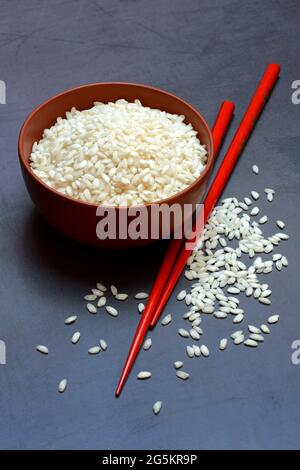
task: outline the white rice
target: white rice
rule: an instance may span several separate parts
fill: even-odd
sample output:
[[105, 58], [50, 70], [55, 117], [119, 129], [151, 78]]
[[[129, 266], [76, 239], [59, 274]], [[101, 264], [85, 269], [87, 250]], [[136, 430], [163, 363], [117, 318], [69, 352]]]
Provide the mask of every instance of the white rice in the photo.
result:
[[203, 172], [207, 159], [207, 151], [197, 137], [197, 133], [190, 124], [184, 123], [184, 117], [143, 106], [139, 100], [130, 103], [122, 98], [113, 103], [107, 104], [96, 102], [91, 109], [80, 111], [73, 108], [66, 114], [66, 118], [59, 117], [54, 125], [49, 129], [45, 129], [41, 140], [34, 143], [30, 159], [33, 172], [48, 185], [65, 195], [88, 202], [98, 204], [118, 205], [122, 204], [133, 205], [157, 201], [171, 196], [189, 186]]

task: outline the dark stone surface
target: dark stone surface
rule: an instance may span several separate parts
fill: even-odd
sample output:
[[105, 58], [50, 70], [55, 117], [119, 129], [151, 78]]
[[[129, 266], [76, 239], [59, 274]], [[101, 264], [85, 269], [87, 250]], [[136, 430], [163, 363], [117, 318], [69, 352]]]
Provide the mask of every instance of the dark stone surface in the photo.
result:
[[[299, 58], [299, 1], [176, 0], [138, 1], [129, 0], [81, 1], [1, 1], [0, 5], [0, 78], [7, 84], [7, 105], [0, 105], [1, 178], [0, 191], [0, 281], [1, 297], [0, 336], [7, 346], [7, 365], [0, 365], [0, 447], [4, 449], [49, 449], [84, 448], [109, 449], [298, 448], [300, 433], [300, 367], [291, 363], [291, 343], [300, 337], [299, 302], [299, 250], [297, 245], [299, 225], [299, 129], [300, 107], [291, 103], [291, 82], [300, 78]], [[38, 217], [24, 187], [17, 159], [17, 136], [24, 118], [39, 102], [66, 88], [89, 82], [111, 80], [142, 82], [166, 89], [193, 103], [212, 123], [222, 99], [232, 99], [236, 104], [236, 116], [226, 140], [227, 145], [268, 62], [279, 62], [282, 66], [281, 78], [226, 189], [225, 195], [245, 196], [252, 188], [262, 192], [267, 185], [276, 189], [276, 196], [272, 205], [260, 199], [259, 206], [270, 218], [267, 230], [271, 233], [277, 218], [285, 219], [290, 240], [279, 247], [291, 260], [288, 270], [267, 276], [273, 290], [272, 307], [264, 307], [251, 300], [240, 300], [248, 312], [249, 323], [258, 323], [277, 311], [282, 317], [263, 345], [256, 350], [230, 346], [224, 354], [217, 351], [218, 340], [233, 330], [230, 319], [224, 322], [205, 318], [203, 340], [211, 349], [210, 359], [190, 360], [185, 357], [185, 344], [176, 333], [185, 307], [172, 298], [166, 309], [175, 319], [169, 328], [158, 327], [153, 333], [153, 348], [140, 355], [122, 396], [117, 401], [113, 393], [131, 339], [138, 321], [135, 302], [125, 302], [118, 320], [104, 315], [91, 316], [86, 313], [82, 297], [97, 280], [114, 283], [123, 291], [149, 290], [162, 258], [164, 245], [158, 244], [134, 251], [109, 253], [80, 246], [58, 235]], [[182, 358], [192, 378], [186, 383], [177, 380], [171, 363]], [[107, 338], [109, 351], [96, 357], [87, 356], [87, 348], [97, 343], [99, 337]], [[154, 376], [149, 382], [138, 382], [135, 377], [140, 369], [150, 369]], [[65, 395], [57, 394], [57, 384], [62, 377], [68, 377], [69, 385]], [[164, 402], [160, 417], [154, 417], [150, 408], [158, 398]], [[75, 313], [80, 316], [76, 326], [64, 327], [64, 317]], [[45, 358], [35, 351], [36, 344], [47, 344], [51, 353]], [[78, 328], [83, 336], [77, 347], [70, 344], [70, 337]], [[259, 177], [251, 174], [251, 165], [255, 162], [261, 167]], [[181, 287], [189, 283], [182, 279]]]

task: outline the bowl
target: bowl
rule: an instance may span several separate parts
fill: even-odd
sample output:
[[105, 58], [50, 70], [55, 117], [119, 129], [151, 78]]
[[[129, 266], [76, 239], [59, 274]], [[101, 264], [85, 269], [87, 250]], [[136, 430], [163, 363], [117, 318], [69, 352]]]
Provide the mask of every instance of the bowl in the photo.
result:
[[[20, 131], [18, 147], [20, 163], [25, 184], [32, 200], [43, 217], [53, 226], [65, 235], [86, 244], [112, 248], [125, 248], [149, 243], [155, 241], [151, 235], [151, 211], [153, 203], [144, 204], [148, 219], [147, 237], [134, 239], [128, 237], [124, 239], [118, 236], [118, 231], [115, 238], [99, 238], [97, 234], [97, 227], [101, 218], [96, 213], [97, 205], [89, 203], [66, 196], [48, 186], [34, 174], [30, 165], [30, 156], [34, 142], [41, 139], [44, 129], [51, 127], [59, 116], [63, 117], [73, 106], [80, 110], [91, 108], [95, 101], [108, 102], [123, 98], [129, 101], [139, 99], [143, 105], [169, 112], [185, 116], [185, 122], [190, 123], [197, 132], [201, 143], [206, 145], [207, 153], [207, 161], [205, 169], [193, 183], [183, 190], [168, 198], [155, 202], [160, 208], [162, 204], [170, 207], [176, 204], [183, 208], [185, 204], [192, 205], [194, 211], [196, 206], [203, 198], [214, 162], [213, 147], [213, 138], [209, 127], [202, 115], [188, 103], [174, 95], [163, 90], [140, 84], [115, 82], [108, 82], [84, 85], [67, 90], [49, 99], [34, 109], [26, 119]], [[128, 208], [124, 207], [115, 208], [117, 219], [122, 211], [128, 213]], [[161, 225], [163, 220], [159, 219], [158, 238], [156, 233], [156, 239], [164, 236]], [[172, 219], [170, 225], [170, 234], [174, 231], [176, 224]], [[130, 214], [127, 221], [128, 226], [134, 218]], [[106, 209], [103, 205], [99, 207], [102, 212]]]

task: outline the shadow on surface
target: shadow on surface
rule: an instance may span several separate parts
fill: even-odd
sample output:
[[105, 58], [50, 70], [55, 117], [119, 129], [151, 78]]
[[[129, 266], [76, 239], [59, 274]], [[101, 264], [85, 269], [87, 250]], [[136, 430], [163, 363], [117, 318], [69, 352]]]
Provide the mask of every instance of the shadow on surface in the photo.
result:
[[[147, 246], [122, 250], [116, 250], [87, 246], [68, 238], [61, 234], [52, 227], [33, 209], [29, 214], [25, 223], [24, 236], [25, 250], [33, 263], [49, 270], [56, 272], [71, 280], [91, 279], [95, 282], [100, 281], [112, 283], [114, 278], [123, 288], [134, 284], [147, 286], [150, 277], [154, 277], [160, 265], [168, 241], [154, 243]], [[34, 263], [31, 258], [34, 257]]]

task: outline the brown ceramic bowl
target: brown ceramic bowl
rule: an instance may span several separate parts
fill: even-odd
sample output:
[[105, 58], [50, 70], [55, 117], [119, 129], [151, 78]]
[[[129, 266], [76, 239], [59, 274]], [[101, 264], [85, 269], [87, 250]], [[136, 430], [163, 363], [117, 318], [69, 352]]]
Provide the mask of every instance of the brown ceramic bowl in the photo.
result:
[[[49, 187], [35, 175], [30, 166], [29, 161], [33, 143], [41, 139], [44, 129], [51, 127], [59, 116], [64, 116], [66, 112], [74, 106], [80, 110], [91, 108], [95, 101], [108, 102], [123, 98], [129, 101], [139, 99], [143, 105], [186, 116], [185, 122], [190, 123], [198, 133], [201, 143], [206, 145], [208, 154], [206, 167], [199, 177], [187, 188], [171, 197], [157, 202], [170, 205], [177, 203], [181, 205], [186, 204], [195, 204], [201, 201], [205, 192], [209, 176], [214, 163], [213, 150], [213, 139], [210, 129], [202, 115], [193, 107], [181, 99], [165, 91], [141, 84], [112, 82], [90, 84], [70, 89], [51, 98], [40, 105], [28, 116], [21, 130], [19, 138], [19, 158], [25, 183], [31, 197], [40, 212], [50, 224], [66, 235], [74, 239], [87, 244], [115, 248], [134, 246], [152, 242], [150, 236], [147, 240], [115, 239], [100, 240], [96, 235], [96, 226], [100, 218], [96, 214], [96, 205], [77, 200], [64, 195]], [[148, 213], [152, 203], [146, 204]], [[117, 212], [121, 210], [128, 210], [125, 208], [116, 208]]]

